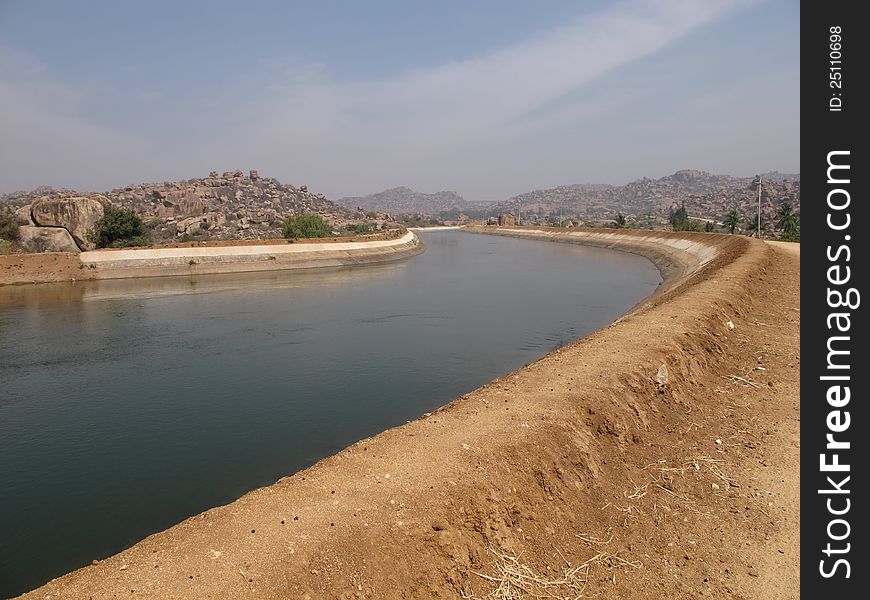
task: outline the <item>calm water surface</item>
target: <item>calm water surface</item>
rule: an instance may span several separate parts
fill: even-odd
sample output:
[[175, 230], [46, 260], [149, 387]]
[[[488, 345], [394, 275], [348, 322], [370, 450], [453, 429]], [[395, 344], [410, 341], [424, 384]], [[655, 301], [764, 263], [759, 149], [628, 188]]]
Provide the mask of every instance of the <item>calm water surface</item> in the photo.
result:
[[284, 272], [78, 283], [0, 288], [0, 598], [19, 593], [98, 558], [103, 558], [185, 518], [306, 467], [353, 442], [416, 417], [613, 321], [656, 288], [660, 275], [649, 261], [626, 253], [568, 245], [446, 231], [421, 234], [427, 252], [395, 264], [303, 273]]

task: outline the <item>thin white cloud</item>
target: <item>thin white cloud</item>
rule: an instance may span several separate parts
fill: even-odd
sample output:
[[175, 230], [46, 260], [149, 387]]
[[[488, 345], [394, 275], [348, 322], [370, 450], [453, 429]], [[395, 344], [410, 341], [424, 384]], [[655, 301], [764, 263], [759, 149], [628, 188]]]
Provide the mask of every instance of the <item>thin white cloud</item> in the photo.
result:
[[287, 111], [268, 116], [292, 125], [305, 121], [297, 117], [299, 107], [316, 100], [321, 111], [344, 117], [339, 124], [358, 119], [363, 126], [372, 117], [383, 119], [404, 129], [467, 134], [471, 130], [486, 130], [494, 125], [502, 125], [539, 107], [623, 64], [654, 52], [700, 25], [710, 21], [738, 3], [721, 1], [660, 0], [620, 6], [606, 13], [590, 17], [554, 31], [539, 39], [523, 42], [482, 57], [409, 72], [391, 79], [347, 84], [314, 83], [301, 90], [297, 87], [286, 97]]
[[327, 81], [322, 68], [317, 68], [317, 77], [294, 77], [274, 94], [237, 133], [240, 149], [266, 169], [289, 162], [318, 178], [360, 180], [358, 172], [365, 172], [369, 180], [387, 182], [387, 177], [420, 161], [443, 157], [458, 145], [477, 144], [503, 139], [506, 127], [524, 131], [551, 124], [557, 111], [562, 117], [601, 113], [601, 104], [589, 109], [557, 108], [552, 116], [535, 114], [565, 95], [617, 67], [650, 54], [745, 2], [666, 0], [620, 4], [600, 14], [578, 20], [537, 39], [523, 41], [481, 57], [408, 72], [387, 79], [347, 83]]

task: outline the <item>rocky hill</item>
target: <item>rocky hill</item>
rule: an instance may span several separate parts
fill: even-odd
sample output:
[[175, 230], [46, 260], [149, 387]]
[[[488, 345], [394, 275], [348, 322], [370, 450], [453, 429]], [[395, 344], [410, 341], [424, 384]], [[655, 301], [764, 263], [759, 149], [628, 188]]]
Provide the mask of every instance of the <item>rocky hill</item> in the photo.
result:
[[[562, 186], [529, 192], [512, 197], [489, 207], [490, 214], [512, 213], [520, 216], [523, 222], [545, 222], [558, 218], [571, 219], [580, 224], [599, 225], [609, 223], [618, 212], [628, 216], [630, 224], [637, 227], [668, 228], [670, 210], [684, 203], [690, 217], [720, 221], [731, 210], [736, 208], [744, 219], [750, 219], [757, 203], [757, 189], [754, 179], [712, 174], [696, 170], [683, 170], [659, 179], [645, 178], [620, 186], [601, 184], [586, 184]], [[799, 175], [772, 174], [775, 178], [764, 178], [762, 184], [762, 211], [767, 218], [773, 217], [779, 204], [785, 200], [790, 201], [797, 212], [800, 208], [800, 186]]]
[[[336, 228], [359, 220], [358, 216], [326, 198], [323, 193], [312, 193], [306, 185], [296, 186], [281, 183], [277, 179], [261, 177], [255, 169], [246, 174], [237, 170], [222, 173], [212, 171], [208, 177], [171, 182], [136, 184], [102, 193], [85, 193], [41, 187], [29, 192], [17, 192], [0, 197], [0, 202], [17, 209], [20, 224], [25, 226], [45, 224], [32, 221], [32, 210], [25, 208], [72, 198], [84, 198], [131, 209], [141, 216], [150, 229], [154, 242], [183, 239], [261, 239], [280, 236], [281, 223], [288, 216], [311, 213], [321, 215]], [[65, 202], [63, 206], [82, 203], [78, 199], [75, 203]]]
[[468, 202], [463, 197], [452, 191], [442, 191], [429, 194], [415, 191], [406, 187], [396, 187], [378, 193], [360, 197], [347, 197], [339, 199], [337, 203], [352, 210], [359, 209], [366, 211], [377, 211], [394, 215], [407, 214], [437, 215], [443, 211], [449, 211], [455, 209], [463, 210], [476, 207], [475, 203]]

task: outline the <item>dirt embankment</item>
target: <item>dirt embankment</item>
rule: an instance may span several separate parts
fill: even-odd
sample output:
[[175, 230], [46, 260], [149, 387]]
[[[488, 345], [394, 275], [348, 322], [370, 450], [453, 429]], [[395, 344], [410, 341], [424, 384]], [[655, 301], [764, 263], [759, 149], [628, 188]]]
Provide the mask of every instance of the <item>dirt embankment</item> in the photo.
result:
[[689, 236], [715, 248], [715, 257], [624, 319], [517, 372], [501, 378], [416, 421], [362, 441], [304, 471], [190, 519], [115, 556], [62, 577], [33, 592], [31, 597], [276, 598], [416, 598], [578, 596], [621, 598], [798, 598], [799, 264], [790, 251], [736, 236]]
[[423, 246], [413, 233], [408, 232], [398, 238], [391, 234], [377, 234], [352, 238], [331, 238], [307, 240], [290, 243], [286, 240], [246, 240], [176, 244], [146, 248], [108, 249], [78, 253], [53, 253], [0, 255], [0, 285], [54, 282], [63, 281], [189, 275], [334, 267], [400, 260], [422, 252]]

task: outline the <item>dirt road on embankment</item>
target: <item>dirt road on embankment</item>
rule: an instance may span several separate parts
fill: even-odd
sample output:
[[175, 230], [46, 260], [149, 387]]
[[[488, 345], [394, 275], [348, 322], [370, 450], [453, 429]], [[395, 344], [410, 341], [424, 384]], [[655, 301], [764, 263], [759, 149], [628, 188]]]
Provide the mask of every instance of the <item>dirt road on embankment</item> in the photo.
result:
[[660, 294], [626, 318], [519, 371], [503, 377], [414, 422], [362, 441], [310, 468], [148, 538], [120, 554], [60, 578], [32, 593], [31, 598], [431, 598], [484, 597], [498, 589], [523, 591], [515, 597], [578, 597], [637, 598], [795, 598], [799, 596], [799, 247], [774, 246], [740, 237], [696, 234], [689, 239], [715, 249], [714, 257], [696, 270], [686, 263]]

